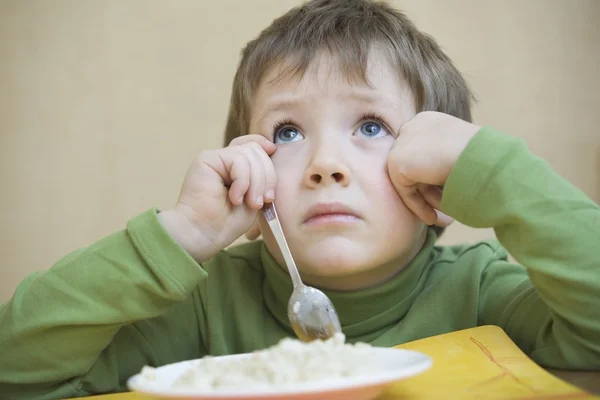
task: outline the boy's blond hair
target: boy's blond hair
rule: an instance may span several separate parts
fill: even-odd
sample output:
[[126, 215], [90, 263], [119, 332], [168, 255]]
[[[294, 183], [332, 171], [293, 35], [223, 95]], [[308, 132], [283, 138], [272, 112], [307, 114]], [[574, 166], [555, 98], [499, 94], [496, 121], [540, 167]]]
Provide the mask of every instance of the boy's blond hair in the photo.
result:
[[377, 48], [382, 50], [397, 69], [401, 78], [409, 85], [415, 98], [417, 111], [437, 111], [446, 113], [471, 122], [470, 108], [472, 95], [466, 82], [451, 61], [431, 37], [419, 31], [413, 23], [402, 13], [385, 3], [368, 0], [312, 0], [289, 11], [277, 19], [245, 47], [233, 84], [231, 100], [225, 135], [225, 145], [238, 136], [249, 133], [251, 99], [262, 78], [275, 66], [284, 67], [281, 77], [302, 75], [321, 50], [325, 50], [338, 59], [341, 70], [348, 80], [366, 82], [366, 69], [370, 50]]
[[250, 111], [252, 98], [263, 77], [275, 66], [283, 69], [278, 78], [302, 76], [311, 62], [324, 50], [338, 61], [339, 68], [349, 82], [367, 82], [366, 73], [370, 50], [380, 49], [398, 71], [401, 79], [408, 84], [415, 98], [417, 111], [437, 111], [446, 113], [471, 122], [470, 104], [473, 96], [465, 80], [436, 42], [429, 36], [419, 31], [413, 23], [402, 13], [385, 3], [368, 0], [312, 0], [289, 11], [277, 19], [244, 48], [239, 66], [234, 79], [228, 119], [225, 131], [225, 145], [238, 136], [249, 133]]

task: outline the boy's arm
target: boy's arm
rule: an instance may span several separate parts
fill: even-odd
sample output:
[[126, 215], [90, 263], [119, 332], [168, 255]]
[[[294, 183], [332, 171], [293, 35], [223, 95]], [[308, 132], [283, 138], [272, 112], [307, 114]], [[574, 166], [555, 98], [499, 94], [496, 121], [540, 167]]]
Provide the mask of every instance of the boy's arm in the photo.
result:
[[53, 399], [122, 390], [126, 378], [138, 372], [143, 364], [155, 365], [199, 357], [207, 352], [202, 337], [205, 333], [203, 312], [196, 289], [206, 274], [192, 258], [179, 247], [162, 227], [153, 209], [131, 220], [125, 230], [114, 234], [87, 248], [70, 254], [46, 272], [34, 274], [20, 284], [11, 300], [0, 307], [0, 392], [5, 399]]
[[480, 323], [501, 325], [517, 344], [537, 362], [550, 367], [600, 369], [600, 207], [568, 182], [553, 172], [545, 162], [530, 153], [522, 141], [485, 128], [480, 130], [471, 141], [455, 165], [445, 187], [441, 209], [466, 225], [474, 227], [493, 227], [499, 240], [515, 259], [526, 268], [531, 281], [524, 280], [514, 265], [502, 260], [492, 261], [485, 270], [482, 279], [480, 298]]

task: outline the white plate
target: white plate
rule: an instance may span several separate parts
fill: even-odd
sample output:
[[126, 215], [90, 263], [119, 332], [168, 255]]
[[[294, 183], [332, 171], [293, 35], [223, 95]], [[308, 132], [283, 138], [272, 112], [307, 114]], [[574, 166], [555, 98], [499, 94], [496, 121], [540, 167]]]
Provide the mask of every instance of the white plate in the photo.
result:
[[[311, 399], [330, 400], [363, 400], [375, 398], [389, 384], [423, 372], [430, 368], [432, 364], [431, 358], [422, 353], [409, 350], [377, 347], [372, 349], [374, 357], [382, 368], [366, 376], [355, 377], [274, 387], [269, 389], [220, 389], [204, 390], [176, 389], [171, 387], [172, 382], [188, 369], [195, 360], [184, 361], [159, 367], [155, 369], [156, 380], [143, 379], [139, 373], [128, 380], [128, 387], [132, 390], [142, 393], [152, 398], [168, 400], [172, 399], [219, 400], [247, 400], [254, 399], [307, 400]], [[215, 359], [225, 361], [237, 358], [248, 357], [248, 354], [215, 357]]]

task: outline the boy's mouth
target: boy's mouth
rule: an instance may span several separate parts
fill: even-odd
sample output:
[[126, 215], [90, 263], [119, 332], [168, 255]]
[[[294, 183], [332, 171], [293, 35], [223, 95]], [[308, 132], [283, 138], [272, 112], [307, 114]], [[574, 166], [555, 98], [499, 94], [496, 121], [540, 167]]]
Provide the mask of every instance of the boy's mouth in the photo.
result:
[[329, 203], [319, 203], [312, 206], [304, 216], [303, 223], [309, 225], [338, 224], [344, 224], [356, 222], [361, 219], [358, 213], [348, 206], [342, 203], [336, 202]]

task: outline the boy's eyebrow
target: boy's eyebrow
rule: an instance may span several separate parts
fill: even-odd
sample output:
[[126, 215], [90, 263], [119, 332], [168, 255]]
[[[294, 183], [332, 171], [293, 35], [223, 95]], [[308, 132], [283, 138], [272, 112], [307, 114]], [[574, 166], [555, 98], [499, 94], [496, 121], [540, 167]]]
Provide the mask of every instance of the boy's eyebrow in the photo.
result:
[[381, 102], [385, 102], [385, 97], [378, 95], [378, 91], [368, 90], [354, 90], [349, 92], [348, 97], [354, 100], [368, 103], [369, 104], [376, 104]]
[[[378, 92], [371, 90], [365, 90], [355, 89], [338, 96], [344, 99], [350, 99], [355, 101], [367, 103], [370, 105], [377, 104], [381, 104], [384, 106], [390, 106], [390, 103], [384, 96], [378, 95]], [[306, 103], [306, 100], [302, 100], [297, 97], [291, 96], [281, 96], [274, 100], [269, 104], [265, 108], [259, 121], [263, 120], [268, 116], [273, 113], [281, 111], [286, 111], [294, 108], [301, 104]]]
[[261, 123], [270, 115], [280, 111], [284, 111], [292, 109], [302, 103], [297, 97], [287, 96], [281, 96], [274, 99], [262, 110], [261, 115], [258, 121]]
[[302, 102], [297, 98], [289, 97], [291, 98], [283, 98], [282, 100], [274, 101], [265, 108], [263, 115], [268, 115], [268, 114], [280, 111], [284, 111], [292, 109]]

